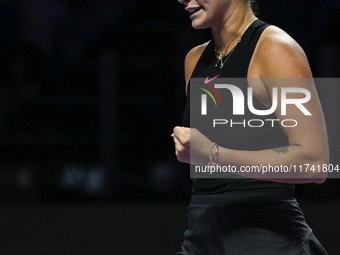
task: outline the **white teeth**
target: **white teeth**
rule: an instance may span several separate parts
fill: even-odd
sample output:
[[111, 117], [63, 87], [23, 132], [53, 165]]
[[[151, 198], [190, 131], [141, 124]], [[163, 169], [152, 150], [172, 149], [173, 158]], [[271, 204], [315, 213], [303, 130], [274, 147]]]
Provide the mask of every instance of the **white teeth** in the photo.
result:
[[191, 15], [199, 11], [202, 7], [199, 7], [195, 9], [189, 11], [190, 15]]

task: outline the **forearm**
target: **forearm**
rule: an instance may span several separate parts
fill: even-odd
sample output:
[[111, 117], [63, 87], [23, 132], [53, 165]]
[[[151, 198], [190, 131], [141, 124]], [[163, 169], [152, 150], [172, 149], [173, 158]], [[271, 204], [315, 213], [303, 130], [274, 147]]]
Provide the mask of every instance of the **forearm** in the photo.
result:
[[[247, 151], [233, 150], [225, 148], [219, 148], [218, 155], [217, 164], [221, 166], [235, 166], [239, 175], [251, 178], [259, 178], [272, 181], [290, 183], [322, 183], [327, 176], [327, 172], [321, 171], [323, 164], [328, 164], [328, 152], [327, 147], [315, 149], [305, 148], [298, 145], [291, 145], [286, 147], [277, 148], [258, 151]], [[254, 168], [252, 169], [263, 170], [258, 173], [243, 171], [248, 165], [248, 169]], [[268, 165], [269, 166], [273, 167], [278, 166], [279, 171], [268, 171]], [[286, 171], [282, 171], [283, 167]], [[263, 171], [265, 168], [267, 171]]]

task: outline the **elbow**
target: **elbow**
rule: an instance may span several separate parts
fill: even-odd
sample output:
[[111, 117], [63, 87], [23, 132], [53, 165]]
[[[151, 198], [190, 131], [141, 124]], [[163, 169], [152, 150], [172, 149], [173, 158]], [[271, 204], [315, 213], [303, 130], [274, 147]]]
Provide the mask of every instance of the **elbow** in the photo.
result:
[[313, 172], [313, 178], [312, 176], [313, 183], [320, 184], [324, 183], [326, 181], [329, 171], [330, 173], [329, 167], [330, 169], [329, 158], [328, 154], [322, 156], [314, 163], [315, 167], [314, 166], [315, 172]]
[[329, 167], [330, 169], [329, 159], [329, 155], [328, 150], [324, 150], [326, 151], [320, 152], [317, 155], [313, 154], [315, 155], [308, 154], [310, 155], [306, 157], [307, 162], [309, 162], [309, 176], [308, 178], [310, 183], [322, 184], [326, 181], [329, 171], [330, 173]]
[[329, 162], [329, 158], [328, 155], [323, 157], [318, 161], [317, 165], [318, 167], [318, 172], [315, 173], [315, 178], [313, 178], [315, 184], [321, 184], [325, 182], [327, 178], [329, 171], [330, 166]]
[[321, 174], [320, 177], [315, 177], [312, 179], [312, 183], [319, 184], [321, 184], [325, 182], [327, 178], [327, 173], [322, 176]]

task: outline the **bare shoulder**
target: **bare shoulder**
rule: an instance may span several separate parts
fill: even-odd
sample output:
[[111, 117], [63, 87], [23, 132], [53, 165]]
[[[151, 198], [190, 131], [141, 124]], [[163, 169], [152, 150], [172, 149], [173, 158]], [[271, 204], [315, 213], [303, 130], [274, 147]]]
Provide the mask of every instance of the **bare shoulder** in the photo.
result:
[[257, 67], [257, 71], [260, 77], [267, 78], [267, 77], [274, 78], [289, 78], [312, 77], [312, 75], [306, 55], [300, 45], [289, 35], [281, 29], [275, 26], [268, 26], [263, 32], [259, 40], [253, 57]]
[[186, 56], [185, 61], [185, 74], [186, 86], [188, 85], [190, 78], [193, 72], [200, 57], [207, 46], [209, 42], [209, 41], [205, 43], [197, 46], [190, 50]]

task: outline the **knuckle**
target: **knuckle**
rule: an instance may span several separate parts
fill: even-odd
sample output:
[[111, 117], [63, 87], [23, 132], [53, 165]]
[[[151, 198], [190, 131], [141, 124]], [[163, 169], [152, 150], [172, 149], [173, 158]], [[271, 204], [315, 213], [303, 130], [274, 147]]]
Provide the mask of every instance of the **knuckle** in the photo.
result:
[[187, 139], [183, 140], [182, 144], [186, 147], [190, 147], [190, 139]]
[[185, 151], [185, 147], [181, 146], [179, 146], [178, 145], [177, 150], [179, 153], [183, 153]]

